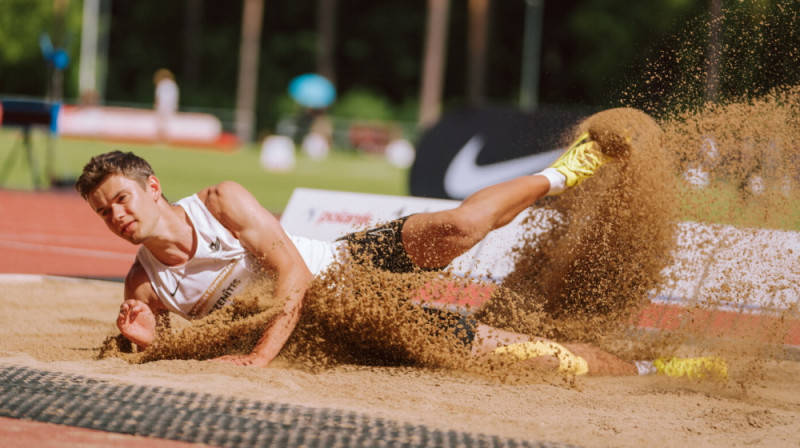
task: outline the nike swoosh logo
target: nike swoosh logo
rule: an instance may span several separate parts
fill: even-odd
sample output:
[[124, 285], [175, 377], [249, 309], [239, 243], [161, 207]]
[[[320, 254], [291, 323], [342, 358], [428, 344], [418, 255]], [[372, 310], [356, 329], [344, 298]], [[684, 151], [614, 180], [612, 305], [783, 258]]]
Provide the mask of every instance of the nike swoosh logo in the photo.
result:
[[179, 288], [180, 283], [180, 279], [177, 283], [174, 291], [170, 293], [171, 297], [175, 298], [174, 297], [177, 292]]
[[371, 236], [376, 236], [381, 237], [394, 235], [395, 231], [394, 229], [388, 228], [384, 228], [382, 229], [377, 229], [369, 230], [368, 229], [367, 234]]
[[484, 145], [483, 137], [475, 134], [459, 151], [453, 159], [445, 172], [444, 181], [444, 191], [451, 198], [462, 199], [483, 188], [524, 175], [537, 173], [550, 165], [565, 149], [558, 149], [486, 165], [477, 165], [477, 157]]

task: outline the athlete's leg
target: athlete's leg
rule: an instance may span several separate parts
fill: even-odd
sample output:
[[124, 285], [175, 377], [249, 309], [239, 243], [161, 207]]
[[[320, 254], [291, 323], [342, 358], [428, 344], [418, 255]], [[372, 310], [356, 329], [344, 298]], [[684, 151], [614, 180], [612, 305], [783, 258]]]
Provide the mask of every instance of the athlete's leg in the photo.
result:
[[[580, 343], [570, 343], [558, 344], [543, 338], [532, 337], [524, 334], [506, 331], [485, 325], [478, 324], [470, 355], [477, 357], [491, 356], [497, 353], [497, 349], [502, 347], [517, 348], [508, 352], [516, 355], [521, 359], [526, 358], [525, 362], [535, 363], [541, 366], [556, 369], [565, 365], [576, 368], [570, 361], [576, 361], [576, 356], [582, 359], [588, 367], [588, 375], [634, 375], [638, 373], [635, 363], [624, 360], [612, 354], [591, 345]], [[526, 347], [523, 343], [536, 342], [542, 343], [538, 348]], [[530, 350], [530, 356], [519, 356], [519, 350]], [[541, 355], [531, 355], [537, 349]]]
[[637, 369], [634, 362], [626, 361], [610, 353], [585, 343], [563, 343], [562, 345], [572, 352], [572, 353], [585, 359], [589, 366], [589, 375], [619, 376], [628, 375], [637, 375]]
[[457, 257], [471, 248], [491, 231], [509, 223], [522, 211], [547, 194], [557, 194], [580, 183], [591, 176], [611, 158], [603, 153], [599, 145], [590, 139], [588, 133], [582, 133], [564, 153], [549, 167], [537, 174], [524, 176], [482, 189], [470, 196], [458, 207], [452, 210], [414, 215], [408, 218], [402, 230], [402, 240], [405, 251], [412, 262], [419, 267], [428, 268], [444, 267]]
[[480, 241], [491, 231], [508, 224], [520, 213], [549, 192], [550, 182], [547, 177], [538, 174], [521, 177], [482, 189], [465, 199], [457, 208], [436, 212], [414, 214], [407, 219], [402, 230], [402, 241], [409, 258], [418, 266], [426, 268], [444, 267], [455, 258], [467, 251]]

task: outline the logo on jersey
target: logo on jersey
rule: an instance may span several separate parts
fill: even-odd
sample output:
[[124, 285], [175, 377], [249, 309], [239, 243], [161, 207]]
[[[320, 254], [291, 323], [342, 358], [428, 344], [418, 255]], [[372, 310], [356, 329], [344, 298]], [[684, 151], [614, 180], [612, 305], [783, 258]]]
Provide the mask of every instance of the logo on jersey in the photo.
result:
[[178, 290], [180, 285], [181, 279], [179, 279], [176, 285], [175, 290], [169, 293], [171, 297], [175, 298], [174, 297]]
[[221, 243], [219, 237], [217, 237], [215, 241], [209, 244], [209, 248], [212, 253], [216, 252], [220, 249], [221, 245]]
[[217, 310], [229, 303], [229, 299], [237, 287], [242, 281], [238, 279], [233, 279], [229, 285], [223, 290], [220, 297], [214, 305], [213, 310]]

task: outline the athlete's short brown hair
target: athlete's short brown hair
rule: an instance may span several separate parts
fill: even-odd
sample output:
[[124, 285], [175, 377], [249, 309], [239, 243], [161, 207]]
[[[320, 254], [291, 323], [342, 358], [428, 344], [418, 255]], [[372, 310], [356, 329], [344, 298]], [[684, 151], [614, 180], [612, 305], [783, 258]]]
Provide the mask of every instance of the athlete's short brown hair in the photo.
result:
[[83, 172], [76, 182], [75, 187], [84, 199], [88, 199], [89, 194], [110, 175], [120, 174], [139, 183], [144, 189], [150, 176], [154, 175], [154, 171], [148, 162], [142, 158], [130, 152], [126, 153], [118, 150], [92, 157], [88, 163], [84, 166]]

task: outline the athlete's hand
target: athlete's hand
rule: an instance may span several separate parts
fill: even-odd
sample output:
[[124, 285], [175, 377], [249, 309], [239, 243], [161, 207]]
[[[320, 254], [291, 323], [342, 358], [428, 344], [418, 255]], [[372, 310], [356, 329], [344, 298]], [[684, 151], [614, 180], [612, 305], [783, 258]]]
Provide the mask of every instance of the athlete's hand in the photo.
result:
[[140, 349], [144, 349], [151, 344], [155, 337], [156, 327], [156, 318], [149, 306], [142, 302], [137, 300], [130, 299], [124, 301], [120, 307], [119, 313], [116, 323], [121, 333], [129, 340], [137, 345]]
[[254, 353], [252, 353], [245, 355], [227, 355], [209, 360], [212, 362], [222, 363], [243, 366], [264, 367], [268, 365], [268, 361]]

